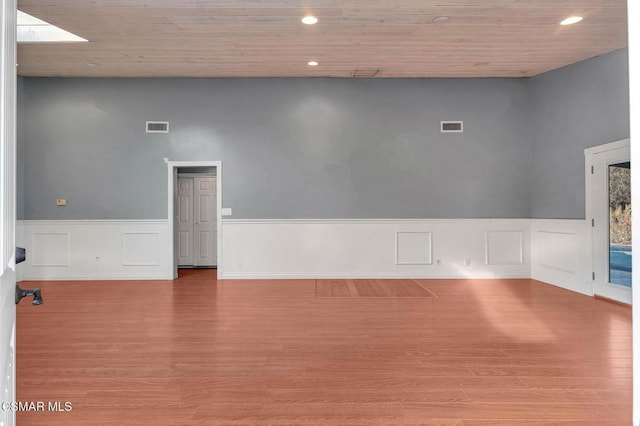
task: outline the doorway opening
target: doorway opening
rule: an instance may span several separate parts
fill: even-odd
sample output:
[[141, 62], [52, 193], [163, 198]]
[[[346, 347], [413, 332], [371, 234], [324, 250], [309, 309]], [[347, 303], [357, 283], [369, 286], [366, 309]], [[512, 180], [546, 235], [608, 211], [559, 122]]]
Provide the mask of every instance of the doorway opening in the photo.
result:
[[171, 272], [173, 280], [178, 278], [178, 268], [192, 268], [196, 267], [217, 268], [217, 277], [222, 276], [222, 231], [221, 222], [222, 200], [222, 169], [220, 161], [171, 161], [165, 159], [168, 169], [168, 217], [171, 239], [169, 250], [173, 259]]
[[591, 230], [590, 234], [593, 294], [631, 305], [632, 299], [632, 265], [631, 212], [631, 177], [630, 144], [628, 139], [585, 150], [586, 170], [586, 213]]
[[216, 217], [216, 168], [192, 168], [178, 168], [177, 203], [176, 219], [173, 225], [177, 227], [177, 237], [174, 243], [178, 261], [177, 268], [184, 268], [205, 267], [212, 268], [217, 266]]

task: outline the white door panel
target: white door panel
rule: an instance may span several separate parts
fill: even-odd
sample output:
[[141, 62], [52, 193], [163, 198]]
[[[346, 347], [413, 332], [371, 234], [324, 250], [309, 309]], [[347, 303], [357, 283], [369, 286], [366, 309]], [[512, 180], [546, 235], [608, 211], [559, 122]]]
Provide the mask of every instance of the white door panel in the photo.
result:
[[181, 261], [188, 262], [188, 260], [191, 256], [192, 250], [192, 239], [189, 232], [178, 232], [178, 251], [179, 249], [178, 257]]
[[198, 198], [198, 216], [197, 218], [200, 224], [205, 224], [210, 222], [210, 213], [211, 195], [200, 195]]
[[178, 219], [179, 223], [188, 224], [190, 221], [191, 212], [190, 201], [190, 196], [180, 195], [179, 198], [179, 210]]
[[198, 251], [197, 264], [207, 260], [211, 253], [210, 252], [209, 247], [210, 233], [206, 231], [199, 231], [198, 234]]
[[188, 266], [193, 265], [194, 258], [193, 255], [193, 208], [192, 204], [193, 194], [193, 179], [189, 178], [179, 178], [178, 181], [178, 242], [178, 266]]
[[215, 205], [216, 205], [214, 193], [215, 183], [215, 178], [211, 177], [204, 177], [200, 178], [194, 178], [194, 224], [195, 246], [197, 250], [194, 257], [194, 266], [216, 266], [216, 260], [214, 254], [214, 247], [216, 243], [215, 234], [216, 226]]

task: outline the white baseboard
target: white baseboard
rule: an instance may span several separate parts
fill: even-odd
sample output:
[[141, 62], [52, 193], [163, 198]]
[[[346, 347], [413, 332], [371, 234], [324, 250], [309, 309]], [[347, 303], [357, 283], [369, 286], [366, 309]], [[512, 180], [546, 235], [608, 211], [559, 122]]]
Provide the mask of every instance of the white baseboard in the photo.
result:
[[422, 276], [414, 274], [407, 274], [403, 275], [399, 274], [341, 274], [332, 273], [316, 274], [301, 273], [279, 274], [266, 274], [262, 273], [258, 274], [246, 273], [224, 273], [224, 279], [320, 279], [444, 279], [442, 280], [451, 279], [526, 279], [530, 278], [530, 274], [522, 275], [518, 275], [512, 274], [508, 275], [490, 274], [480, 274], [468, 275], [454, 274], [432, 275], [426, 275]]
[[586, 224], [586, 220], [555, 220], [535, 219], [531, 221], [532, 264], [531, 277], [534, 279], [587, 295], [593, 295], [593, 286], [589, 276], [588, 265], [589, 248]]
[[165, 274], [160, 275], [142, 274], [137, 275], [135, 274], [85, 274], [45, 273], [43, 274], [30, 274], [18, 280], [18, 282], [23, 281], [107, 281], [130, 280], [142, 280], [146, 281], [155, 280], [169, 280]]
[[167, 220], [86, 220], [78, 221], [64, 220], [62, 221], [18, 221], [16, 225], [17, 245], [26, 248], [27, 254], [26, 261], [17, 266], [18, 280], [87, 280], [172, 279], [172, 260], [164, 249], [170, 242]]

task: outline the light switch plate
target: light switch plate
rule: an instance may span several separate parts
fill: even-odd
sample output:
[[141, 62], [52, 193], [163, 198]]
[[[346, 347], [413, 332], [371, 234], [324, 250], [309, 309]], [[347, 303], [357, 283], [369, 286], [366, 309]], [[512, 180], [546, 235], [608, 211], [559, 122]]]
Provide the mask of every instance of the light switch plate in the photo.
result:
[[59, 206], [66, 206], [67, 204], [67, 200], [65, 199], [57, 199], [56, 201], [56, 205]]
[[221, 211], [221, 215], [224, 216], [232, 216], [232, 208], [222, 208]]

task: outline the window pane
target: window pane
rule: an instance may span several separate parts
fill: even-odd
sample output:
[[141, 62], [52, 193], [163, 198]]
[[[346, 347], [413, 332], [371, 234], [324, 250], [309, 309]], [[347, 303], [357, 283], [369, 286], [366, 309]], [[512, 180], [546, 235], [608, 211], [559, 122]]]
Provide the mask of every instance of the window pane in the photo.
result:
[[609, 222], [610, 226], [609, 239], [609, 283], [631, 287], [631, 274], [632, 270], [631, 261], [632, 250], [631, 245], [631, 221], [630, 162], [610, 165], [608, 169], [609, 193]]

